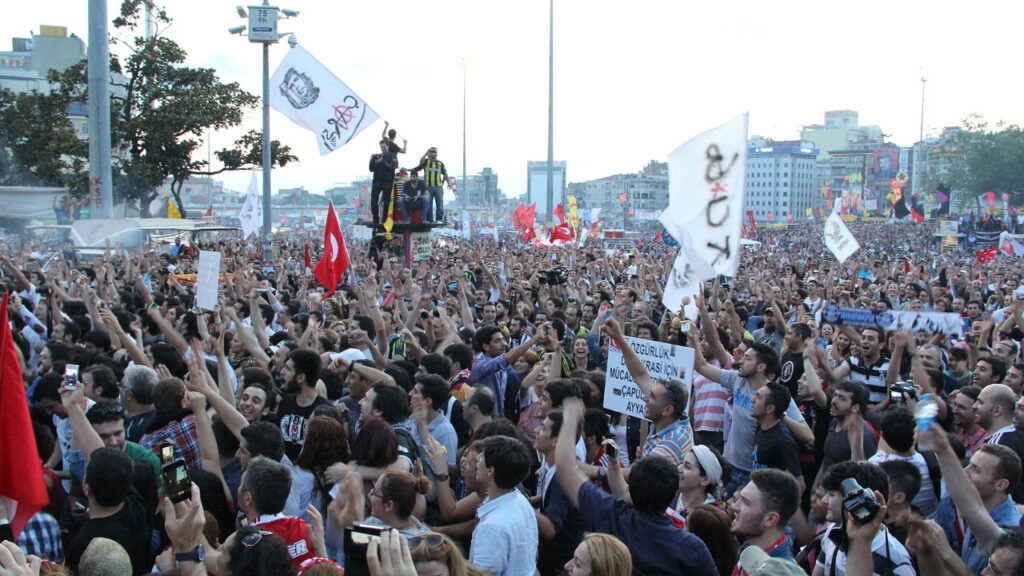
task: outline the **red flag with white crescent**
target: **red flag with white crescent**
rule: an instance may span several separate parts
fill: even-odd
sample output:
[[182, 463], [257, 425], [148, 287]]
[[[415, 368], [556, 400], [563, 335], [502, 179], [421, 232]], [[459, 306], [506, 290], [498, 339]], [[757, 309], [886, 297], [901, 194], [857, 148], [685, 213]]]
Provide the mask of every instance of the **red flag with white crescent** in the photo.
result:
[[323, 255], [313, 270], [313, 274], [326, 289], [323, 300], [334, 293], [344, 272], [348, 268], [349, 260], [346, 246], [335, 213], [332, 202], [329, 207], [325, 230]]

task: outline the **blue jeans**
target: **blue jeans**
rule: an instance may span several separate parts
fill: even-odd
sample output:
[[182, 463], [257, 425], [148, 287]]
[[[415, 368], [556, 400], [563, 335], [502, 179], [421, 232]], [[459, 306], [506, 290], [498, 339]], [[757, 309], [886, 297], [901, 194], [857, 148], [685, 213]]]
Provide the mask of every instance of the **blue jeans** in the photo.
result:
[[423, 210], [428, 199], [427, 197], [421, 196], [413, 198], [408, 198], [403, 195], [399, 199], [399, 205], [404, 221], [410, 221], [409, 213]]
[[[425, 220], [426, 222], [441, 221], [445, 220], [443, 208], [443, 186], [432, 186], [427, 188], [428, 193]], [[436, 212], [433, 208], [436, 202]]]

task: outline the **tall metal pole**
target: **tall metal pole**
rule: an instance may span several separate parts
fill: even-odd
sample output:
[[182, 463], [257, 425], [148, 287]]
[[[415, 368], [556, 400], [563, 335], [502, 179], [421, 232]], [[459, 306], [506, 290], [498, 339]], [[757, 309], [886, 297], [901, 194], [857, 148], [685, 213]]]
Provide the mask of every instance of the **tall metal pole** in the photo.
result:
[[88, 93], [89, 161], [91, 218], [110, 218], [112, 209], [112, 178], [110, 145], [110, 121], [109, 56], [107, 25], [107, 0], [89, 0], [88, 6], [89, 10], [88, 81]]
[[467, 70], [468, 60], [462, 57], [459, 62], [463, 72], [463, 122], [462, 145], [462, 181], [459, 190], [457, 206], [461, 209], [465, 209], [466, 205], [466, 199], [469, 192], [467, 186], [467, 172], [466, 147], [467, 141], [466, 136], [467, 132], [466, 125], [467, 114], [466, 110], [467, 98]]
[[[262, 82], [263, 86], [262, 107], [263, 122], [262, 145], [263, 157], [262, 161], [263, 181], [262, 209], [263, 217], [263, 230], [264, 240], [269, 243], [271, 239], [271, 154], [269, 97], [270, 93], [269, 72], [269, 44], [264, 42], [262, 46], [263, 56], [263, 67]], [[268, 0], [264, 0], [264, 6], [268, 5]]]
[[923, 75], [921, 78], [922, 87], [921, 108], [920, 126], [919, 135], [919, 142], [923, 142], [924, 116], [925, 94], [926, 79]]
[[547, 210], [545, 216], [545, 223], [552, 223], [552, 216], [554, 208], [553, 191], [553, 0], [549, 0], [549, 93], [548, 134], [546, 188]]

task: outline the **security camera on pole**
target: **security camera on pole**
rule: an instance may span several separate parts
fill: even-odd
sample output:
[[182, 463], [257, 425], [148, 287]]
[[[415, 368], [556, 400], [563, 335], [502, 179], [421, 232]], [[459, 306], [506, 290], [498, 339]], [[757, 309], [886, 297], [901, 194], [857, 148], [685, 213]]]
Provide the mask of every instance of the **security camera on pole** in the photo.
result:
[[269, 5], [268, 0], [264, 0], [263, 5], [249, 6], [248, 12], [241, 6], [236, 7], [239, 17], [248, 19], [248, 27], [241, 26], [228, 29], [231, 34], [246, 35], [246, 30], [250, 42], [263, 44], [262, 57], [262, 114], [263, 118], [262, 145], [263, 193], [262, 197], [263, 211], [264, 265], [265, 271], [272, 266], [273, 257], [271, 239], [271, 170], [272, 160], [270, 135], [269, 80], [269, 45], [275, 43], [282, 37], [291, 33], [278, 33], [278, 20], [299, 16], [298, 11], [283, 9]]

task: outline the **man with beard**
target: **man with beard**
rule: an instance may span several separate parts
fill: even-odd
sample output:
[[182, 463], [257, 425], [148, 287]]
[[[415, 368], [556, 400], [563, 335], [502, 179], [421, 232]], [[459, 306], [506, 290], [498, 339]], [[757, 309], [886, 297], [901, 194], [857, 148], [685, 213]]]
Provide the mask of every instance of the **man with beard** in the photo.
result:
[[981, 389], [970, 384], [959, 389], [952, 401], [952, 406], [954, 426], [954, 433], [964, 444], [967, 458], [971, 457], [984, 442], [986, 431], [977, 423], [977, 415], [973, 408]]
[[871, 427], [863, 417], [868, 408], [868, 394], [864, 385], [858, 382], [844, 381], [834, 391], [830, 406], [830, 413], [832, 420], [824, 445], [824, 460], [820, 470], [826, 470], [833, 464], [849, 460], [862, 461], [874, 455], [877, 449], [877, 439]]
[[[987, 431], [985, 444], [996, 444], [1008, 447], [1024, 462], [1024, 434], [1015, 428], [1013, 421], [1015, 411], [1016, 397], [1012, 390], [1008, 386], [1001, 384], [992, 384], [982, 389], [974, 406], [978, 424]], [[1015, 502], [1024, 502], [1024, 488], [1017, 482], [1011, 493]]]
[[[730, 495], [739, 487], [746, 483], [753, 468], [753, 448], [755, 432], [755, 423], [751, 414], [754, 394], [778, 373], [778, 357], [771, 345], [756, 343], [748, 348], [740, 361], [738, 370], [723, 370], [707, 362], [699, 346], [695, 348], [695, 370], [709, 380], [719, 383], [733, 394], [732, 422], [724, 456], [734, 467], [732, 478], [726, 488], [726, 493]], [[795, 403], [791, 400], [789, 406], [780, 418], [797, 442], [813, 443], [814, 436]]]
[[613, 318], [604, 323], [603, 330], [622, 350], [623, 360], [633, 379], [644, 394], [645, 408], [645, 417], [653, 423], [651, 433], [640, 450], [639, 458], [655, 455], [666, 457], [676, 466], [682, 463], [684, 456], [693, 448], [693, 436], [686, 410], [689, 397], [684, 383], [677, 378], [663, 380], [657, 383], [652, 379], [642, 361], [626, 340], [617, 321]]
[[881, 345], [885, 340], [885, 331], [879, 328], [873, 327], [862, 329], [860, 343], [861, 353], [860, 357], [851, 356], [846, 362], [833, 370], [829, 370], [827, 363], [821, 366], [831, 383], [841, 382], [846, 379], [862, 383], [867, 387], [869, 394], [870, 411], [875, 412], [884, 410], [889, 404], [889, 389], [896, 380], [899, 370], [889, 370], [889, 360], [881, 356]]
[[[785, 471], [769, 468], [761, 468], [750, 473], [750, 482], [739, 492], [734, 505], [734, 517], [731, 528], [732, 532], [744, 547], [754, 545], [764, 550], [770, 557], [792, 562], [793, 558], [784, 529], [790, 518], [796, 511], [799, 501], [799, 485], [793, 476]], [[739, 576], [747, 576], [740, 565], [733, 573]]]
[[299, 349], [290, 353], [282, 371], [282, 376], [286, 383], [285, 388], [286, 393], [280, 403], [278, 413], [279, 423], [285, 443], [285, 451], [289, 458], [294, 461], [300, 453], [303, 445], [306, 421], [310, 419], [315, 408], [321, 405], [331, 405], [329, 400], [318, 395], [315, 388], [321, 368], [321, 359], [316, 352], [306, 349]]

